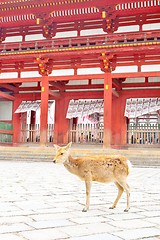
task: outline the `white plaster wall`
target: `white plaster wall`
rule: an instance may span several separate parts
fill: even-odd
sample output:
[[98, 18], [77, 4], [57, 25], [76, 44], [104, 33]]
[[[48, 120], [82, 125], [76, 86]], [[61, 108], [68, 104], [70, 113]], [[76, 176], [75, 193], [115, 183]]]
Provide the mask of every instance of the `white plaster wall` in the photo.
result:
[[10, 120], [8, 121], [12, 120], [12, 101], [0, 101], [0, 121], [3, 121], [6, 120], [4, 121], [8, 120], [6, 121]]

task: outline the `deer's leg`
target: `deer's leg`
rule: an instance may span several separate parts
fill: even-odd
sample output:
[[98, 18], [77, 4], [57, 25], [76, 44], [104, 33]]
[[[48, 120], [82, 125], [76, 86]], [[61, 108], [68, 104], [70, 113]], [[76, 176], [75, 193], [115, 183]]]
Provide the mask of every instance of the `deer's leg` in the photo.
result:
[[125, 210], [123, 211], [128, 212], [129, 211], [130, 205], [130, 188], [126, 181], [127, 180], [118, 180], [118, 183], [123, 187], [126, 192], [127, 198], [127, 206]]
[[124, 188], [117, 182], [115, 182], [116, 187], [117, 185], [118, 190], [118, 194], [112, 206], [111, 208], [110, 206], [110, 209], [114, 209], [116, 206], [124, 191]]
[[86, 192], [86, 205], [82, 211], [85, 212], [87, 212], [89, 210], [90, 200], [90, 194], [92, 182], [91, 180], [85, 180]]

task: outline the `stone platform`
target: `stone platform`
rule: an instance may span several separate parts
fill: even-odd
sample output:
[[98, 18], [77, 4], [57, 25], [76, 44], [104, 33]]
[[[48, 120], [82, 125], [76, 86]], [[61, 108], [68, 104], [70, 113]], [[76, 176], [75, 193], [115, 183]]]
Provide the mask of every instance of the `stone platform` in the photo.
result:
[[0, 167], [0, 240], [140, 240], [144, 239], [149, 240], [160, 240], [160, 168], [150, 167], [143, 168], [133, 167], [127, 182], [131, 185], [131, 207], [128, 213], [124, 212], [126, 204], [126, 196], [124, 193], [115, 210], [109, 209], [117, 194], [117, 190], [114, 184], [105, 184], [93, 183], [91, 194], [91, 202], [90, 209], [87, 213], [81, 212], [85, 202], [85, 188], [84, 183], [75, 176], [71, 174], [61, 165], [56, 165], [49, 161], [34, 161], [34, 155], [31, 161], [0, 160]]
[[[160, 148], [141, 148], [115, 149], [111, 148], [105, 149], [100, 145], [89, 145], [77, 144], [73, 144], [71, 148], [71, 153], [73, 157], [77, 157], [89, 155], [106, 154], [118, 154], [122, 155], [127, 156], [134, 166], [147, 167], [149, 167], [160, 166]], [[53, 146], [40, 146], [37, 144], [27, 144], [19, 146], [13, 147], [1, 146], [0, 149], [0, 161], [2, 160], [17, 161], [37, 161], [48, 162], [52, 161], [53, 158], [55, 154], [55, 150]]]

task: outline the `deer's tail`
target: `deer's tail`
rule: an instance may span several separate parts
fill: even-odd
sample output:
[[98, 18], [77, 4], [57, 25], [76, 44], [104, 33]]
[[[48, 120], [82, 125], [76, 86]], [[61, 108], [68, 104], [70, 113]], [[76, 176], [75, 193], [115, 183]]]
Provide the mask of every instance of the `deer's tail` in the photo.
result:
[[131, 162], [128, 160], [127, 159], [128, 170], [128, 174], [131, 172], [132, 166]]

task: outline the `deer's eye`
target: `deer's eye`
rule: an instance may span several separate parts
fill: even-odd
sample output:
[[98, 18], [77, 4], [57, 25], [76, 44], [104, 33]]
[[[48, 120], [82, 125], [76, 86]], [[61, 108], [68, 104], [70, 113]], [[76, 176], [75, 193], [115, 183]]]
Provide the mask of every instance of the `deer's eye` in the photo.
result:
[[63, 155], [63, 153], [59, 154], [62, 155]]

